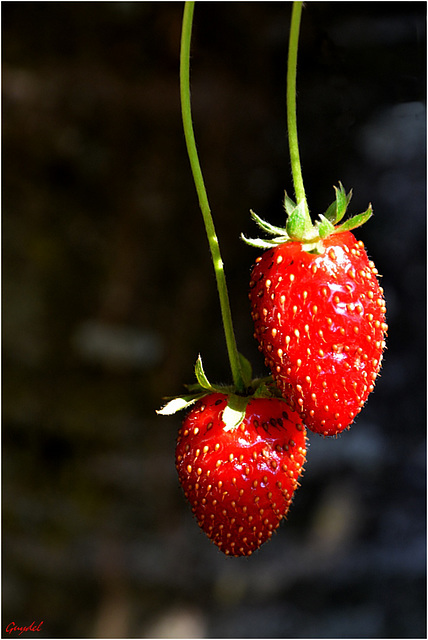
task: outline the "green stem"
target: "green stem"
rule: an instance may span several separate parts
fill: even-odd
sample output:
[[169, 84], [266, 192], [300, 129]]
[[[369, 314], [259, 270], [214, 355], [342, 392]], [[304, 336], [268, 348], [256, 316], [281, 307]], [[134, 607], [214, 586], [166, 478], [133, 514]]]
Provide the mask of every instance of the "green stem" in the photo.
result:
[[287, 77], [287, 117], [289, 148], [294, 188], [297, 203], [304, 202], [305, 213], [310, 224], [311, 222], [303, 182], [300, 160], [297, 130], [296, 103], [296, 86], [297, 64], [297, 56], [301, 15], [303, 2], [293, 2], [290, 32], [288, 56]]
[[195, 2], [185, 2], [182, 27], [180, 58], [180, 91], [183, 126], [189, 159], [197, 193], [213, 262], [219, 297], [223, 324], [231, 370], [234, 384], [238, 392], [244, 393], [245, 389], [241, 368], [241, 364], [234, 333], [225, 275], [218, 241], [211, 213], [197, 152], [191, 113], [190, 90], [190, 49], [194, 7]]

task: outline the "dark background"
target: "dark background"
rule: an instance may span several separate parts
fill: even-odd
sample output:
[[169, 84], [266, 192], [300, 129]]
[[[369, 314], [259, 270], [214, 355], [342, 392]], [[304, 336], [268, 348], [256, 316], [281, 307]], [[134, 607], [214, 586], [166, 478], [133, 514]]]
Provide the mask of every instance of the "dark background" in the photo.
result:
[[[183, 4], [179, 2], [2, 2], [3, 85], [3, 386], [3, 638], [7, 624], [44, 623], [37, 637], [214, 637], [343, 638], [426, 637], [425, 356], [425, 203], [426, 2], [308, 2], [303, 14], [298, 69], [298, 124], [305, 189], [313, 216], [328, 208], [339, 180], [355, 193], [349, 211], [359, 213], [372, 201], [375, 215], [356, 235], [364, 241], [383, 278], [390, 331], [382, 374], [367, 405], [350, 431], [329, 441], [311, 434], [306, 471], [287, 520], [271, 541], [249, 559], [227, 559], [200, 532], [179, 488], [174, 465], [175, 438], [181, 416], [157, 417], [163, 396], [180, 393], [193, 379], [193, 366], [200, 351], [211, 381], [231, 382], [213, 272], [183, 139], [178, 88], [179, 44]], [[205, 2], [196, 4], [192, 59], [192, 103], [199, 153], [225, 265], [238, 344], [258, 374], [266, 373], [252, 333], [247, 292], [250, 268], [258, 252], [241, 243], [239, 234], [255, 235], [249, 208], [276, 224], [285, 222], [281, 203], [284, 189], [292, 193], [286, 130], [285, 99], [286, 61], [291, 2]]]

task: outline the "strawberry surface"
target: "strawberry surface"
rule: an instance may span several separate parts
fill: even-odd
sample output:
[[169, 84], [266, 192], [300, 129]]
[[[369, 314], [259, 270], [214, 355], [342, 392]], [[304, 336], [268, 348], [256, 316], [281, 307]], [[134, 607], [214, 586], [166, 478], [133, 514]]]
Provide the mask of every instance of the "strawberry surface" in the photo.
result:
[[282, 399], [249, 399], [244, 420], [238, 427], [227, 429], [222, 419], [223, 412], [227, 405], [228, 396], [220, 393], [211, 393], [198, 401], [187, 415], [179, 432], [176, 450], [176, 465], [181, 485], [201, 528], [208, 536], [226, 555], [239, 556], [249, 555], [269, 539], [288, 511], [305, 461], [306, 449], [306, 433], [298, 414], [291, 411]]
[[315, 432], [325, 435], [336, 435], [351, 425], [372, 390], [381, 365], [387, 327], [385, 323], [385, 303], [382, 289], [378, 284], [376, 267], [368, 258], [362, 242], [357, 240], [350, 231], [332, 234], [320, 242], [321, 252], [317, 254], [305, 251], [301, 242], [287, 242], [274, 247], [258, 258], [252, 272], [249, 294], [256, 337], [266, 362], [283, 395], [292, 409], [299, 412], [306, 427]]

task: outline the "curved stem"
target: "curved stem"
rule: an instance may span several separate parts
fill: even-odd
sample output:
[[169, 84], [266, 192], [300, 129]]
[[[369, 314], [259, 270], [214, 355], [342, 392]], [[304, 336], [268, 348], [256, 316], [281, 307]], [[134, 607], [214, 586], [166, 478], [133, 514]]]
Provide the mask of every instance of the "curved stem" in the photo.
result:
[[222, 259], [208, 200], [197, 152], [191, 113], [190, 90], [190, 48], [194, 8], [194, 2], [185, 2], [182, 27], [180, 58], [180, 91], [183, 126], [189, 159], [201, 210], [213, 262], [219, 297], [223, 324], [233, 381], [237, 391], [242, 393], [245, 391], [239, 354], [237, 348], [233, 327], [228, 293]]
[[296, 103], [297, 54], [302, 7], [303, 2], [293, 2], [288, 53], [287, 78], [287, 117], [289, 148], [295, 194], [297, 203], [304, 202], [305, 213], [308, 218], [308, 222], [311, 223], [303, 182], [300, 160], [297, 130]]

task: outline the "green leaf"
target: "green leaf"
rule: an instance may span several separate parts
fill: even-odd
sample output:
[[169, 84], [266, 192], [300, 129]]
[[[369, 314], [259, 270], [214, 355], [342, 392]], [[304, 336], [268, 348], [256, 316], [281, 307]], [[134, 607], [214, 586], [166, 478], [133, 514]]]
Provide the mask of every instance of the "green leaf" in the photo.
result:
[[325, 217], [321, 214], [320, 215], [320, 222], [318, 226], [318, 230], [319, 236], [320, 238], [324, 238], [328, 236], [332, 233], [334, 232], [334, 225]]
[[201, 387], [210, 391], [212, 390], [212, 386], [208, 380], [204, 371], [200, 354], [199, 353], [195, 368], [195, 375], [199, 384], [201, 385]]
[[293, 211], [296, 207], [297, 206], [295, 202], [290, 198], [289, 197], [285, 191], [284, 193], [284, 207], [287, 214], [289, 216], [291, 215]]
[[289, 216], [287, 221], [286, 230], [288, 235], [292, 240], [296, 240], [300, 241], [304, 238], [306, 230], [307, 222], [307, 218], [305, 212], [304, 205], [303, 201], [298, 205], [296, 206]]
[[335, 228], [335, 233], [338, 233], [351, 230], [359, 227], [369, 220], [373, 213], [371, 203], [367, 210], [363, 213], [357, 215], [349, 219], [344, 223], [338, 227]]
[[286, 235], [285, 228], [277, 227], [260, 218], [254, 211], [250, 210], [251, 217], [262, 230], [271, 235], [278, 236], [282, 236]]
[[240, 353], [238, 353], [240, 361], [241, 371], [242, 376], [245, 387], [247, 388], [251, 385], [252, 379], [252, 366], [249, 360]]
[[229, 431], [238, 427], [242, 423], [245, 418], [246, 412], [246, 408], [250, 398], [234, 395], [230, 395], [228, 398], [228, 402], [226, 407], [223, 412], [222, 419], [225, 425], [224, 430]]

